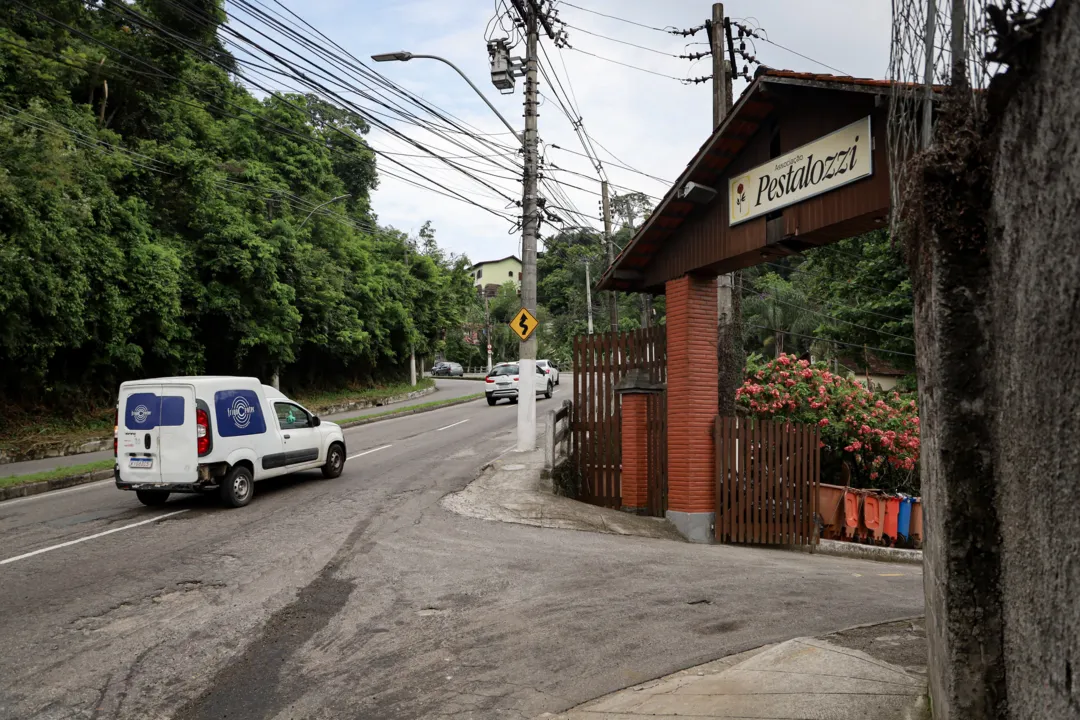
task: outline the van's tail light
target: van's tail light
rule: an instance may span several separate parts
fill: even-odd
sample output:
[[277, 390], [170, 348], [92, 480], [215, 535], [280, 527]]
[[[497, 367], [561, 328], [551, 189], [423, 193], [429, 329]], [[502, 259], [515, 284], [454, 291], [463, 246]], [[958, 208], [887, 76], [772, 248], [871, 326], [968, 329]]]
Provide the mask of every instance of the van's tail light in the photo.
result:
[[209, 430], [209, 418], [206, 410], [200, 408], [196, 410], [197, 438], [197, 442], [198, 454], [201, 456], [206, 455], [210, 450], [210, 444], [211, 440]]
[[515, 381], [519, 381], [519, 377], [518, 376], [514, 376], [513, 379]]
[[118, 408], [116, 408], [114, 418], [114, 458], [118, 456], [118, 431], [119, 413]]

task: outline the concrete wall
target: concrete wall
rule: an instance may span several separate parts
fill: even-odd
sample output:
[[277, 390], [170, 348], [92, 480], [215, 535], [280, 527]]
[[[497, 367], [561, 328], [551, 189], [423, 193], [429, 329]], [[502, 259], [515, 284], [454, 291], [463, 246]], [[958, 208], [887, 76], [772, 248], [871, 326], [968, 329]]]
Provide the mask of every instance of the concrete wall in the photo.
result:
[[1004, 113], [993, 176], [992, 279], [995, 312], [992, 331], [995, 399], [994, 461], [1002, 539], [1001, 574], [1006, 682], [1010, 717], [1080, 718], [1080, 237], [1080, 93], [1074, 80], [1080, 77], [1080, 2], [1058, 0], [1029, 63]]
[[1034, 41], [1014, 43], [1007, 76], [996, 78], [988, 95], [989, 122], [981, 124], [968, 105], [972, 95], [962, 92], [944, 100], [933, 149], [921, 161], [913, 218], [906, 236], [914, 281], [923, 438], [921, 466], [926, 531], [924, 580], [929, 648], [929, 680], [935, 718], [1080, 718], [1080, 379], [1080, 133], [1080, 94], [1073, 81], [1080, 76], [1080, 0], [1057, 0]]

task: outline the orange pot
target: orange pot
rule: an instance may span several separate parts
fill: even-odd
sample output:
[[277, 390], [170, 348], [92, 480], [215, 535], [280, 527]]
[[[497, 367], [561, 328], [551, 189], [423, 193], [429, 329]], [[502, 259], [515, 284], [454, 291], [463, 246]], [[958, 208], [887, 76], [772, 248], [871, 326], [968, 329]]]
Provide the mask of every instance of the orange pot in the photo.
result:
[[921, 548], [923, 540], [923, 507], [921, 502], [921, 498], [914, 498], [912, 505], [912, 510], [910, 534], [915, 546]]

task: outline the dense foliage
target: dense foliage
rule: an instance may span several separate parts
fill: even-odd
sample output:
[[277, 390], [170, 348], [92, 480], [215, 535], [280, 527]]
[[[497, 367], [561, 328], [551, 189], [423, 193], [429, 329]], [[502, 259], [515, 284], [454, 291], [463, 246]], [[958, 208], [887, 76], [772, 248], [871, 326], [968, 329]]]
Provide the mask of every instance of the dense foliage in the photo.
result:
[[745, 383], [737, 392], [737, 402], [756, 417], [781, 419], [808, 424], [816, 424], [820, 429], [823, 456], [824, 478], [836, 478], [840, 463], [849, 465], [852, 486], [916, 492], [918, 485], [917, 465], [920, 445], [918, 412], [915, 396], [903, 396], [896, 392], [872, 393], [856, 382], [830, 372], [823, 363], [813, 364], [792, 355], [782, 354], [777, 358], [765, 362], [758, 354], [748, 358]]
[[[361, 137], [368, 130], [363, 120], [306, 95], [256, 98], [228, 75], [231, 59], [217, 40], [221, 0], [198, 0], [199, 14], [178, 13], [173, 2], [137, 0], [127, 5], [156, 20], [162, 33], [128, 22], [121, 3], [41, 0], [32, 4], [38, 14], [16, 3], [0, 8], [0, 396], [23, 406], [44, 402], [78, 404], [107, 401], [119, 382], [132, 377], [200, 373], [252, 374], [268, 380], [277, 372], [287, 386], [320, 387], [402, 377], [410, 351], [431, 355], [443, 347], [449, 329], [460, 329], [475, 302], [465, 258], [444, 255], [427, 224], [416, 239], [380, 226], [367, 200], [378, 179], [374, 156]], [[166, 37], [165, 30], [189, 40], [189, 47]]]

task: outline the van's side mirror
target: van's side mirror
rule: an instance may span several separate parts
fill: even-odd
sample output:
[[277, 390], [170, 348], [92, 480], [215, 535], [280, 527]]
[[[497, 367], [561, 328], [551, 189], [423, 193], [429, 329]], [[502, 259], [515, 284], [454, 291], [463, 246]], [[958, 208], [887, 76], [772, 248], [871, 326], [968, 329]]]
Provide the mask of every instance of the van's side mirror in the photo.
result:
[[321, 421], [319, 417], [317, 416], [313, 416], [312, 419], [312, 423], [313, 427], [317, 427], [321, 425]]

